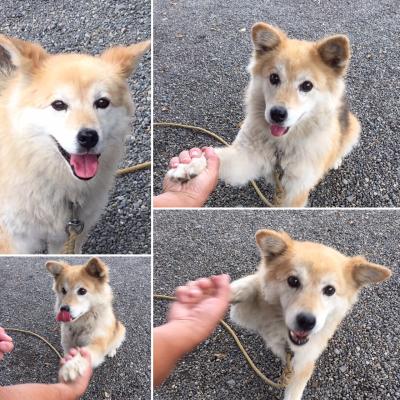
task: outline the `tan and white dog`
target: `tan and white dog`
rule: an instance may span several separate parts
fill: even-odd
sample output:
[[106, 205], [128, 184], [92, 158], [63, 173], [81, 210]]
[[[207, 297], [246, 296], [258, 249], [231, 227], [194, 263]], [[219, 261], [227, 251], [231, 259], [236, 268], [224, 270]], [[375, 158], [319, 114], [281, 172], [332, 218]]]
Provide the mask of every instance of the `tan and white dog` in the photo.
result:
[[[215, 149], [221, 161], [220, 178], [230, 185], [243, 185], [254, 179], [264, 177], [268, 182], [273, 183], [274, 171], [278, 168], [282, 174], [281, 181], [285, 194], [279, 205], [289, 207], [301, 207], [306, 205], [310, 192], [331, 168], [338, 168], [345, 157], [359, 141], [360, 125], [355, 116], [350, 113], [346, 100], [344, 77], [350, 60], [350, 46], [348, 38], [342, 35], [333, 36], [314, 42], [289, 39], [282, 31], [261, 21], [252, 27], [253, 54], [248, 68], [251, 77], [246, 96], [246, 117], [234, 142], [230, 147]], [[168, 171], [168, 175], [174, 180], [185, 181], [198, 175], [207, 165], [203, 157], [195, 160], [190, 164], [179, 164], [177, 168]]]
[[299, 400], [313, 372], [315, 362], [324, 350], [340, 323], [356, 301], [360, 289], [365, 285], [380, 282], [390, 277], [392, 271], [382, 266], [371, 263], [361, 256], [347, 257], [336, 250], [318, 243], [295, 241], [287, 233], [268, 230], [261, 230], [256, 233], [256, 241], [261, 254], [262, 260], [256, 273], [232, 282], [232, 298], [231, 319], [243, 327], [258, 332], [263, 338], [267, 346], [284, 362], [287, 347], [294, 353], [293, 364], [293, 375], [285, 391], [284, 400]]
[[[92, 367], [96, 367], [103, 363], [106, 356], [113, 357], [125, 338], [125, 327], [114, 315], [112, 303], [113, 299], [112, 291], [109, 282], [109, 275], [107, 266], [97, 258], [91, 258], [86, 264], [78, 266], [71, 266], [61, 261], [48, 261], [45, 265], [54, 278], [53, 288], [57, 298], [55, 308], [57, 319], [61, 324], [61, 342], [65, 355], [72, 347], [84, 347], [91, 353]], [[60, 370], [60, 375], [65, 381], [73, 380], [84, 372], [87, 366], [85, 359], [79, 355], [64, 364]]]
[[129, 123], [134, 110], [134, 105], [128, 89], [127, 80], [141, 57], [149, 49], [150, 42], [144, 42], [125, 47], [113, 47], [96, 57], [83, 54], [49, 54], [39, 45], [13, 38], [0, 35], [0, 226], [10, 240], [10, 247], [17, 253], [36, 253], [47, 249], [49, 253], [60, 253], [66, 238], [66, 225], [71, 219], [71, 209], [74, 204], [76, 217], [86, 225], [76, 244], [75, 252], [80, 252], [88, 232], [98, 219], [107, 201], [118, 164], [123, 154], [125, 138], [129, 131]]

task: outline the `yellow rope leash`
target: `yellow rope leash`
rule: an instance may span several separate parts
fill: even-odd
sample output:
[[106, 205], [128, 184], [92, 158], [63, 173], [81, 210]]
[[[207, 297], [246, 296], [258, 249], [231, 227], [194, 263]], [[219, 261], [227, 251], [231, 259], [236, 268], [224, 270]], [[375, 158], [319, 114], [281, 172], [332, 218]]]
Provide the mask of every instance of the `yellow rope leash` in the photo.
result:
[[[286, 358], [286, 365], [278, 382], [275, 382], [270, 379], [261, 372], [254, 363], [248, 353], [245, 349], [240, 340], [234, 331], [224, 320], [220, 320], [219, 322], [222, 327], [230, 334], [249, 365], [254, 372], [267, 384], [275, 388], [281, 389], [286, 387], [290, 379], [292, 373], [291, 362], [292, 357], [290, 353], [287, 353]], [[177, 299], [171, 296], [155, 294], [152, 298], [159, 300], [175, 301]]]
[[151, 162], [149, 161], [133, 166], [124, 168], [117, 171], [117, 176], [122, 176], [131, 173], [141, 170], [146, 169], [151, 167]]
[[[159, 122], [157, 123], [153, 123], [153, 127], [173, 127], [177, 128], [188, 129], [200, 132], [209, 136], [210, 136], [226, 146], [230, 146], [230, 144], [224, 140], [221, 136], [209, 130], [196, 126], [184, 124], [168, 122]], [[265, 205], [269, 207], [276, 207], [276, 205], [269, 201], [266, 197], [261, 191], [259, 187], [255, 181], [251, 179], [250, 183], [253, 187], [258, 196]], [[277, 195], [275, 199], [275, 203], [279, 204], [282, 188], [278, 178], [275, 173], [274, 175]]]
[[62, 359], [62, 356], [54, 346], [48, 341], [43, 337], [35, 333], [28, 330], [19, 329], [15, 328], [4, 328], [6, 332], [14, 332], [21, 333], [33, 336], [39, 339], [44, 342], [47, 346], [49, 346], [52, 351], [56, 354], [59, 359]]

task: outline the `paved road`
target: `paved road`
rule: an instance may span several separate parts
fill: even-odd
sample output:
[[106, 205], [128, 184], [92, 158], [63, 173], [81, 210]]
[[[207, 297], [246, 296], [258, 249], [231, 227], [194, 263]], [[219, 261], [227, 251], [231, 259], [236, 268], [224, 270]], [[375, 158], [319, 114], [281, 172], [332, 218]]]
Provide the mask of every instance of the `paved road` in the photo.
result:
[[[398, 339], [400, 332], [399, 269], [400, 251], [399, 247], [400, 213], [392, 211], [274, 211], [208, 211], [199, 212], [187, 211], [156, 211], [155, 216], [155, 231], [154, 244], [155, 254], [154, 293], [172, 294], [175, 287], [198, 277], [221, 273], [230, 273], [233, 280], [253, 272], [259, 260], [254, 240], [255, 231], [261, 228], [284, 229], [297, 239], [320, 241], [350, 255], [362, 254], [371, 260], [388, 266], [396, 273], [388, 282], [363, 290], [358, 302], [330, 343], [328, 348], [318, 361], [316, 370], [305, 392], [304, 400], [343, 399], [383, 400], [400, 398], [399, 344]], [[278, 399], [281, 392], [267, 388], [251, 371], [231, 339], [222, 329], [218, 328], [214, 335], [180, 363], [178, 368], [162, 389], [157, 392], [156, 399], [214, 399], [227, 398], [231, 400], [254, 399]], [[265, 347], [260, 337], [235, 326], [236, 330], [258, 366], [273, 378], [279, 376], [280, 364]], [[167, 304], [155, 302], [154, 324], [159, 326], [165, 319]]]
[[[396, 0], [375, 1], [365, 0], [325, 2], [317, 0], [259, 1], [228, 0], [224, 2], [187, 0], [155, 0], [154, 105], [154, 121], [179, 121], [201, 126], [218, 132], [231, 143], [236, 135], [238, 123], [243, 120], [243, 94], [248, 81], [246, 69], [251, 51], [249, 32], [251, 25], [262, 19], [283, 28], [291, 37], [314, 40], [329, 34], [342, 33], [349, 35], [352, 45], [353, 57], [348, 77], [348, 94], [352, 110], [359, 118], [363, 127], [361, 144], [346, 160], [338, 171], [332, 171], [312, 193], [309, 204], [314, 207], [400, 206], [400, 169], [399, 140], [400, 110], [398, 104], [400, 52], [398, 46], [400, 11]], [[188, 131], [165, 129], [156, 129], [154, 137], [155, 193], [159, 192], [169, 159], [185, 148], [217, 144], [213, 139]], [[264, 206], [250, 187], [235, 188], [220, 184], [207, 205], [211, 207]], [[262, 183], [263, 190], [268, 192], [266, 185]]]
[[[111, 274], [110, 279], [114, 294], [114, 303], [116, 312], [127, 328], [127, 338], [113, 359], [109, 359], [95, 371], [87, 393], [82, 399], [87, 400], [114, 400], [150, 399], [150, 257], [113, 257], [104, 257], [104, 261], [108, 264]], [[54, 296], [51, 288], [53, 279], [43, 266], [48, 257], [40, 258], [0, 258], [0, 326], [24, 328], [31, 330], [45, 337], [61, 352], [59, 328], [54, 315]], [[53, 383], [57, 380], [58, 361], [54, 354], [41, 342], [28, 336], [13, 333], [16, 351], [6, 357], [4, 362], [0, 363], [0, 385], [5, 385], [32, 382]], [[83, 258], [73, 258], [70, 263], [81, 263]]]
[[[39, 42], [50, 52], [86, 52], [97, 54], [111, 45], [128, 44], [151, 37], [150, 0], [124, 0], [99, 2], [94, 0], [65, 0], [57, 3], [44, 1], [3, 0], [0, 6], [0, 19], [1, 33]], [[150, 172], [146, 170], [118, 179], [108, 205], [101, 220], [94, 229], [84, 250], [87, 253], [132, 253], [139, 254], [150, 253]], [[150, 90], [150, 52], [138, 66], [137, 71], [129, 81], [131, 92], [136, 100], [137, 106], [136, 118], [127, 141], [127, 152], [121, 167], [135, 164], [150, 160], [150, 105], [151, 101]]]

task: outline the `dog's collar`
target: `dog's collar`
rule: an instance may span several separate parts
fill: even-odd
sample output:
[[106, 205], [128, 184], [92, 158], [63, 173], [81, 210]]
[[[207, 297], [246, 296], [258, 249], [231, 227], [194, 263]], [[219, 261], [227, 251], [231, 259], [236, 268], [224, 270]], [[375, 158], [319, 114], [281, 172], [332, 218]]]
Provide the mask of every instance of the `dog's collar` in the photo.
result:
[[66, 227], [66, 231], [69, 236], [72, 232], [78, 235], [83, 232], [84, 226], [84, 222], [80, 220], [78, 215], [79, 213], [79, 207], [76, 203], [70, 202], [69, 201], [70, 216], [70, 220], [67, 222]]

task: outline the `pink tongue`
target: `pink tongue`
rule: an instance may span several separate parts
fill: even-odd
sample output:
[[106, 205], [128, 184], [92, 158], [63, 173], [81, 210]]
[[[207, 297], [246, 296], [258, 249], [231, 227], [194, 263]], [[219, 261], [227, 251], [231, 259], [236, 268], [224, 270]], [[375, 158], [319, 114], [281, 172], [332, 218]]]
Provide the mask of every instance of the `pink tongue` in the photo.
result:
[[272, 135], [277, 137], [281, 136], [285, 133], [286, 129], [287, 128], [277, 125], [271, 125], [270, 127], [271, 133]]
[[57, 314], [56, 319], [59, 322], [70, 322], [72, 319], [71, 314], [69, 312], [65, 311], [61, 311]]
[[88, 179], [93, 178], [96, 174], [98, 167], [99, 162], [98, 161], [98, 156], [94, 154], [85, 154], [81, 155], [75, 154], [70, 154], [70, 163], [73, 168], [75, 173], [79, 178]]

